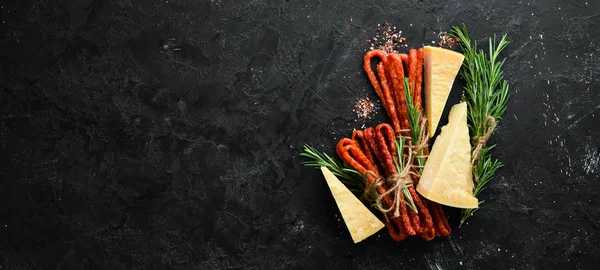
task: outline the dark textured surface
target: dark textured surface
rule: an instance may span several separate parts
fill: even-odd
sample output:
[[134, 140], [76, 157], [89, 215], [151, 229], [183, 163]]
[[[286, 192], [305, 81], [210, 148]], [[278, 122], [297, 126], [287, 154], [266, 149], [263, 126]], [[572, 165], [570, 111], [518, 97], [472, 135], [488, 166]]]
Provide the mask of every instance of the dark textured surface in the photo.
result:
[[[0, 264], [3, 269], [114, 269], [341, 268], [374, 269], [412, 267], [422, 269], [484, 268], [517, 269], [536, 268], [591, 269], [600, 257], [599, 212], [600, 167], [599, 1], [549, 1], [349, 1], [135, 1], [122, 0], [18, 1], [1, 2], [0, 130]], [[414, 47], [436, 40], [431, 34], [464, 22], [474, 37], [482, 38], [507, 32], [512, 43], [506, 51], [506, 75], [512, 85], [507, 114], [492, 142], [499, 144], [494, 155], [506, 164], [484, 193], [485, 205], [463, 228], [457, 228], [457, 213], [449, 211], [454, 230], [452, 236], [427, 243], [417, 239], [395, 243], [383, 232], [357, 245], [353, 245], [320, 173], [300, 167], [298, 154], [304, 142], [332, 153], [334, 142], [360, 126], [351, 110], [357, 96], [374, 95], [361, 68], [363, 53], [376, 25], [386, 20], [401, 29]], [[382, 111], [368, 126], [384, 120]]]

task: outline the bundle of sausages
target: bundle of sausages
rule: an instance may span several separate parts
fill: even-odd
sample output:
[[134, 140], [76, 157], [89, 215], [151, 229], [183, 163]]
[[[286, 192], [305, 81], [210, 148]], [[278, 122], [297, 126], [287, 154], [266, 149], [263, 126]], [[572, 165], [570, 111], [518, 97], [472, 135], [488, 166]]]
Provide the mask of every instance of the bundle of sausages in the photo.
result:
[[[382, 211], [390, 236], [396, 241], [402, 241], [408, 236], [418, 236], [428, 241], [437, 236], [448, 236], [451, 230], [442, 208], [439, 204], [428, 200], [418, 194], [411, 185], [408, 190], [417, 208], [418, 213], [407, 207], [404, 195], [400, 194], [399, 198], [390, 196], [387, 191], [390, 187], [378, 180], [383, 177], [390, 177], [399, 173], [395, 164], [394, 156], [397, 150], [395, 142], [396, 136], [402, 136], [410, 132], [410, 127], [406, 102], [404, 82], [405, 75], [404, 70], [408, 71], [410, 93], [418, 110], [422, 108], [421, 100], [423, 69], [423, 50], [411, 49], [408, 55], [395, 53], [386, 54], [383, 50], [371, 50], [364, 56], [364, 68], [393, 125], [385, 123], [380, 124], [373, 128], [355, 131], [350, 138], [344, 138], [339, 141], [336, 147], [336, 151], [339, 157], [350, 166], [365, 176], [369, 183], [378, 183], [375, 189], [379, 196], [384, 196], [381, 200], [385, 207], [392, 211]], [[376, 67], [378, 78], [371, 68], [371, 58], [376, 56], [382, 60]], [[413, 178], [413, 186], [417, 184], [418, 175]]]
[[[417, 50], [412, 48], [408, 54], [401, 54], [394, 52], [387, 54], [382, 50], [371, 50], [365, 54], [363, 67], [376, 93], [381, 100], [385, 110], [392, 122], [395, 131], [410, 129], [407, 114], [407, 109], [404, 90], [405, 67], [408, 72], [409, 83], [411, 94], [418, 109], [422, 108], [422, 101], [423, 61], [423, 48]], [[376, 68], [379, 80], [371, 68], [371, 58], [378, 57], [381, 61]], [[391, 88], [389, 83], [391, 81]]]

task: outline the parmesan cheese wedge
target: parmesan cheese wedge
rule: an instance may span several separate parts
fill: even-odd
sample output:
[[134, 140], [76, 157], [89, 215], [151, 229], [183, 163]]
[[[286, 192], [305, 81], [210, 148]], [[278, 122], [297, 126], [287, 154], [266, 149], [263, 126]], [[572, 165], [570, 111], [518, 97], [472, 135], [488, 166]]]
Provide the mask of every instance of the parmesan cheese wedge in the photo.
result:
[[437, 138], [434, 144], [417, 187], [417, 191], [426, 198], [432, 201], [445, 205], [460, 208], [478, 208], [478, 199], [473, 196], [473, 188], [471, 158], [471, 149], [469, 133], [467, 122], [467, 104], [465, 102], [454, 105], [450, 112], [448, 125], [442, 127], [441, 133]]
[[341, 213], [345, 223], [355, 244], [376, 233], [378, 231], [384, 227], [384, 224], [359, 201], [352, 193], [330, 170], [325, 167], [321, 167], [321, 170], [333, 195], [337, 205]]
[[461, 67], [464, 57], [462, 54], [446, 49], [436, 47], [424, 46], [424, 78], [426, 110], [426, 114], [428, 121], [429, 133], [431, 137], [435, 134], [441, 116], [454, 81]]

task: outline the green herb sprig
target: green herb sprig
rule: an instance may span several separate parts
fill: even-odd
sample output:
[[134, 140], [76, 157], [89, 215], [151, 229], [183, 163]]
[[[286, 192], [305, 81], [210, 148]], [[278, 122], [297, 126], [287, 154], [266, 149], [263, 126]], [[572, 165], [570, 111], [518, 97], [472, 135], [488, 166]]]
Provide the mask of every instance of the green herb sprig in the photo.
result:
[[408, 117], [411, 133], [411, 138], [413, 142], [417, 142], [420, 132], [419, 120], [421, 116], [422, 111], [417, 109], [417, 107], [414, 103], [414, 101], [410, 90], [409, 79], [405, 77], [404, 81], [405, 91], [405, 98], [407, 107]]
[[468, 116], [473, 137], [481, 137], [488, 129], [484, 128], [485, 120], [488, 116], [493, 116], [497, 123], [506, 109], [508, 98], [508, 83], [504, 78], [502, 68], [504, 60], [498, 61], [499, 54], [510, 43], [506, 38], [506, 34], [502, 36], [500, 42], [496, 43], [496, 36], [489, 38], [489, 51], [487, 56], [483, 50], [477, 50], [477, 42], [470, 40], [466, 27], [461, 28], [454, 26], [451, 35], [458, 40], [465, 57], [460, 73], [465, 82], [465, 90], [467, 94], [465, 97], [469, 109]]
[[376, 190], [373, 190], [371, 194], [367, 198], [363, 198], [367, 185], [366, 176], [357, 171], [346, 164], [341, 162], [325, 153], [322, 153], [310, 146], [304, 144], [304, 151], [299, 155], [310, 159], [312, 160], [301, 162], [302, 165], [309, 167], [317, 167], [315, 168], [326, 167], [356, 196], [362, 199], [367, 199], [371, 207], [377, 210], [379, 210], [375, 202], [379, 195]]
[[[485, 120], [491, 116], [497, 125], [507, 107], [509, 83], [504, 79], [502, 68], [505, 60], [499, 61], [498, 58], [503, 49], [510, 43], [504, 34], [498, 43], [496, 37], [489, 38], [489, 50], [487, 56], [484, 50], [477, 50], [477, 42], [470, 39], [466, 27], [454, 27], [450, 35], [458, 40], [465, 57], [460, 73], [465, 82], [465, 94], [464, 99], [468, 105], [468, 116], [470, 132], [474, 143], [473, 150], [482, 136], [489, 132], [493, 132], [493, 124]], [[484, 190], [486, 185], [493, 177], [495, 173], [503, 164], [497, 160], [493, 160], [490, 152], [495, 146], [494, 145], [482, 147], [479, 155], [473, 166], [473, 176], [475, 181], [474, 196], [478, 196]], [[462, 225], [477, 209], [464, 209], [460, 220]]]
[[[408, 118], [410, 126], [411, 133], [411, 137], [413, 144], [418, 143], [419, 137], [421, 132], [420, 128], [420, 122], [422, 111], [418, 109], [414, 102], [414, 98], [410, 93], [410, 87], [408, 78], [405, 78], [404, 83], [406, 91], [405, 92], [405, 97], [407, 105]], [[415, 153], [420, 157], [416, 159], [419, 166], [418, 170], [420, 175], [421, 174], [426, 161], [425, 158], [422, 158], [423, 154], [422, 150], [420, 150], [419, 153]]]
[[[485, 185], [490, 181], [497, 170], [503, 166], [503, 164], [497, 160], [492, 160], [491, 156], [489, 153], [489, 151], [496, 146], [494, 145], [483, 148], [481, 153], [482, 161], [482, 165], [473, 167], [473, 175], [480, 175], [479, 182], [475, 185], [473, 193], [475, 197], [478, 197], [481, 192], [486, 188]], [[461, 220], [460, 225], [461, 225], [480, 208], [474, 208], [472, 209], [464, 209], [461, 216]], [[479, 205], [485, 202], [485, 200], [480, 200]]]
[[301, 162], [302, 165], [309, 167], [318, 167], [316, 168], [324, 167], [328, 168], [331, 172], [339, 178], [341, 182], [345, 185], [356, 195], [362, 195], [366, 187], [366, 183], [363, 175], [346, 164], [341, 162], [325, 153], [322, 153], [310, 146], [304, 144], [304, 151], [299, 155], [311, 159], [311, 160]]

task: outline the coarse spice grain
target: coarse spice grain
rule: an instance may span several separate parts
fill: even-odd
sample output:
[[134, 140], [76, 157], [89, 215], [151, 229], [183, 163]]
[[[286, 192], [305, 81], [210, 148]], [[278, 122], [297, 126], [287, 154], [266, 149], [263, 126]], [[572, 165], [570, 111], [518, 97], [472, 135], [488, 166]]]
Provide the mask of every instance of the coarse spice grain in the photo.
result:
[[375, 30], [376, 34], [373, 38], [367, 41], [369, 46], [369, 50], [374, 50], [379, 49], [384, 51], [389, 54], [389, 53], [396, 52], [398, 48], [408, 48], [408, 43], [407, 45], [406, 40], [402, 35], [402, 31], [397, 30], [395, 26], [393, 28], [386, 20], [383, 24], [384, 25], [378, 24]]
[[[450, 48], [454, 47], [458, 44], [458, 40], [450, 36], [449, 35], [446, 31], [437, 33], [439, 40], [439, 44], [438, 42], [439, 47], [446, 48]], [[435, 35], [436, 35], [435, 31], [434, 34]]]
[[372, 119], [372, 115], [376, 114], [377, 110], [378, 109], [376, 104], [375, 103], [371, 101], [369, 97], [365, 97], [357, 99], [354, 107], [353, 112], [356, 113], [357, 119], [357, 121], [366, 122], [366, 120]]

